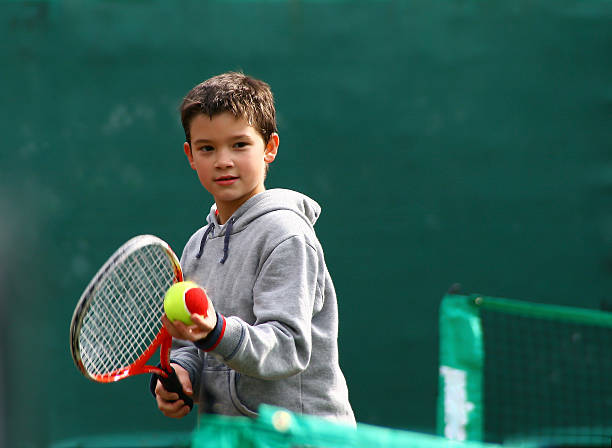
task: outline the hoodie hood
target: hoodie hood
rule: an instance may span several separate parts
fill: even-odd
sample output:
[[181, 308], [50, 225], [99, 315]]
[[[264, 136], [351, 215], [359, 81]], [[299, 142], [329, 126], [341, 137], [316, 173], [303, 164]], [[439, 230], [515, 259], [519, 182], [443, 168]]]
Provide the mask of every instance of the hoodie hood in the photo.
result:
[[[228, 221], [233, 220], [233, 231], [236, 232], [241, 230], [257, 218], [268, 213], [279, 210], [291, 210], [307, 222], [310, 226], [314, 226], [321, 212], [321, 208], [317, 202], [305, 195], [291, 190], [283, 189], [270, 189], [258, 194], [248, 200], [232, 215]], [[226, 226], [218, 223], [216, 215], [217, 207], [214, 203], [206, 220], [209, 225], [212, 223], [222, 228]]]
[[310, 227], [314, 227], [322, 209], [317, 202], [305, 195], [291, 190], [283, 189], [270, 189], [258, 194], [247, 200], [222, 226], [217, 219], [217, 207], [214, 203], [207, 217], [208, 225], [202, 237], [200, 244], [200, 249], [196, 258], [201, 258], [208, 237], [224, 236], [224, 254], [219, 263], [224, 263], [229, 254], [229, 247], [231, 235], [241, 231], [258, 218], [268, 213], [280, 210], [288, 210], [293, 212], [306, 222]]

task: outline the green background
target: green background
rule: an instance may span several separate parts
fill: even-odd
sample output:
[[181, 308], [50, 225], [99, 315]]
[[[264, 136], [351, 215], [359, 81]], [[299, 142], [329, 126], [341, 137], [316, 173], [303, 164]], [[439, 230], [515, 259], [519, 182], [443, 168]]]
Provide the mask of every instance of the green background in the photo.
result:
[[612, 286], [612, 0], [539, 0], [527, 1], [426, 0], [404, 1], [57, 1], [0, 3], [0, 99], [0, 211], [1, 427], [6, 446], [41, 447], [62, 439], [95, 434], [190, 430], [195, 418], [175, 422], [160, 415], [147, 391], [145, 376], [106, 386], [89, 382], [71, 364], [67, 333], [74, 305], [96, 269], [126, 238], [148, 232], [167, 240], [177, 251], [204, 220], [211, 201], [184, 159], [177, 108], [183, 95], [196, 83], [226, 70], [240, 70], [270, 82], [276, 96], [281, 143], [267, 186], [297, 189], [313, 197], [324, 206], [317, 228], [339, 296], [341, 361], [359, 422], [434, 432], [437, 377], [437, 316], [439, 301], [451, 284], [460, 282], [464, 291], [591, 308], [610, 307]]

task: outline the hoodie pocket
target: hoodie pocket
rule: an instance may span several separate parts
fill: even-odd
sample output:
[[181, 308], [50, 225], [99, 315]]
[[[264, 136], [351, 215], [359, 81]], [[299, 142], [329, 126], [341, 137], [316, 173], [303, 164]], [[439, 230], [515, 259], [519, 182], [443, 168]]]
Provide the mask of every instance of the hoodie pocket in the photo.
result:
[[210, 413], [214, 414], [231, 415], [235, 416], [246, 415], [243, 410], [236, 406], [235, 401], [231, 395], [233, 379], [235, 372], [218, 360], [213, 356], [207, 355], [202, 375], [200, 386], [200, 412], [208, 414]]
[[238, 411], [244, 415], [256, 418], [259, 405], [263, 403], [271, 405], [285, 408], [289, 410], [302, 413], [303, 412], [301, 388], [301, 375], [296, 375], [288, 378], [277, 380], [264, 380], [251, 377], [232, 370], [230, 372], [230, 395], [232, 402]]
[[238, 379], [242, 376], [235, 371], [231, 370], [229, 376], [230, 395], [232, 402], [238, 411], [247, 416], [252, 417], [257, 417], [258, 413], [250, 409], [243, 403], [238, 395], [237, 389], [237, 385]]

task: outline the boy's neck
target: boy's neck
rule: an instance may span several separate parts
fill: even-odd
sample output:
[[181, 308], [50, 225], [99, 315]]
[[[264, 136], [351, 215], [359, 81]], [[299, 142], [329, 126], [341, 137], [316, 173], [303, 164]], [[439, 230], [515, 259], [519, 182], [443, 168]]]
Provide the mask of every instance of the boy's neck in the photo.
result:
[[225, 214], [220, 212], [219, 208], [217, 208], [215, 215], [218, 223], [221, 225], [225, 224], [229, 218], [230, 217], [224, 217]]
[[218, 222], [221, 225], [225, 224], [229, 218], [233, 214], [233, 210], [231, 213], [227, 214], [228, 212], [222, 210], [223, 206], [222, 208], [220, 205], [217, 205], [217, 209], [215, 214]]
[[265, 187], [263, 190], [256, 193], [246, 198], [243, 198], [239, 201], [231, 202], [227, 202], [217, 201], [216, 203], [217, 209], [215, 213], [218, 223], [221, 225], [225, 224], [236, 211], [246, 202], [251, 198], [265, 190]]

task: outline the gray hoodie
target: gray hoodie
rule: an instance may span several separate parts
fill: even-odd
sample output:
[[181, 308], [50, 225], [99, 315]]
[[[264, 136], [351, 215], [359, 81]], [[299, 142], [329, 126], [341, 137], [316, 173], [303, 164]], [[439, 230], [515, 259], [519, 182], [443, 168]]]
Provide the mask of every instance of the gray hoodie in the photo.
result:
[[212, 345], [209, 340], [202, 350], [192, 345], [173, 350], [171, 359], [189, 371], [194, 391], [200, 402], [200, 412], [254, 416], [260, 403], [280, 406], [296, 412], [324, 417], [353, 424], [355, 420], [349, 401], [345, 379], [339, 366], [337, 341], [338, 313], [335, 291], [325, 263], [323, 251], [313, 228], [320, 212], [320, 205], [306, 196], [289, 190], [273, 189], [257, 194], [241, 206], [223, 226], [218, 223], [214, 204], [207, 219], [208, 225], [200, 229], [190, 238], [183, 251], [181, 262], [186, 279], [194, 281], [205, 288], [221, 318]]

